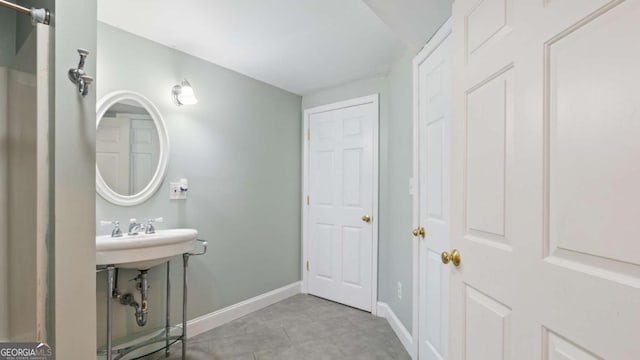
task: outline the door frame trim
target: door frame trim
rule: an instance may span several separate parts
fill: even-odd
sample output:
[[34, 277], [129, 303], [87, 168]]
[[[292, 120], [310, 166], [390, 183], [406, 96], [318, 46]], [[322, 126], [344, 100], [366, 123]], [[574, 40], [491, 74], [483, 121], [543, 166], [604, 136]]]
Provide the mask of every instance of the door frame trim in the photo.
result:
[[[412, 66], [413, 71], [413, 176], [412, 180], [413, 210], [413, 227], [414, 229], [420, 226], [419, 167], [420, 160], [419, 155], [420, 136], [419, 117], [419, 94], [419, 66], [426, 61], [429, 57], [452, 33], [452, 20], [451, 16], [437, 31], [433, 36], [414, 58]], [[413, 241], [413, 290], [413, 315], [412, 334], [414, 358], [418, 358], [420, 341], [419, 335], [420, 281], [420, 252], [419, 241], [414, 236]], [[449, 147], [453, 143], [449, 141]]]
[[378, 271], [379, 213], [378, 209], [379, 193], [379, 133], [380, 119], [379, 94], [376, 93], [371, 95], [333, 103], [315, 107], [304, 110], [303, 117], [302, 137], [303, 139], [302, 194], [301, 198], [302, 216], [301, 266], [302, 278], [302, 293], [308, 293], [308, 281], [307, 276], [306, 263], [308, 256], [308, 242], [309, 238], [308, 233], [308, 207], [306, 203], [306, 198], [309, 192], [309, 140], [307, 136], [309, 129], [309, 120], [311, 115], [371, 103], [375, 105], [376, 113], [373, 126], [373, 187], [372, 192], [373, 198], [372, 221], [372, 234], [373, 240], [372, 251], [371, 313], [377, 316], [378, 289]]

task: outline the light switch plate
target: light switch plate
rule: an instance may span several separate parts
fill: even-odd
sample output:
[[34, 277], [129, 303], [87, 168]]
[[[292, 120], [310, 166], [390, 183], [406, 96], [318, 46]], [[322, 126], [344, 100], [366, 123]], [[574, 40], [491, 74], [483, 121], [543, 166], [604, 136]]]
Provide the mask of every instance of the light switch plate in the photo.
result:
[[174, 200], [184, 200], [188, 197], [187, 196], [186, 192], [183, 192], [180, 190], [181, 184], [180, 182], [171, 182], [170, 185], [170, 190], [169, 199]]

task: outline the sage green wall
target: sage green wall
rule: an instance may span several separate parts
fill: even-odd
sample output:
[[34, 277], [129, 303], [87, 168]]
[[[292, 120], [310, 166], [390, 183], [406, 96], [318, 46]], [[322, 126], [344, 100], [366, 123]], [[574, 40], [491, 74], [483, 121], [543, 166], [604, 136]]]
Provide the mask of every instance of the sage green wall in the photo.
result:
[[[398, 55], [387, 76], [360, 80], [329, 89], [322, 90], [304, 96], [302, 102], [303, 109], [378, 93], [380, 97], [379, 168], [379, 236], [378, 301], [387, 303], [410, 332], [412, 328], [412, 240], [411, 236], [412, 204], [409, 192], [409, 180], [412, 174], [412, 53], [408, 50]], [[403, 292], [401, 300], [397, 295], [397, 282], [402, 282]]]
[[[392, 65], [389, 75], [390, 113], [390, 122], [388, 136], [388, 149], [389, 165], [387, 169], [388, 182], [389, 186], [387, 190], [388, 202], [388, 211], [387, 226], [383, 240], [384, 247], [381, 248], [380, 263], [379, 294], [381, 301], [386, 302], [410, 332], [412, 331], [413, 275], [412, 247], [414, 240], [411, 233], [412, 227], [412, 198], [409, 192], [409, 180], [413, 175], [413, 81], [412, 60], [415, 54], [408, 51], [399, 56]], [[402, 299], [397, 298], [397, 282], [402, 282], [403, 290]]]
[[[171, 150], [167, 177], [158, 192], [144, 204], [132, 207], [115, 206], [96, 195], [96, 219], [119, 220], [125, 229], [129, 218], [144, 219], [161, 216], [166, 220], [158, 228], [188, 227], [198, 229], [201, 238], [210, 241], [207, 256], [191, 258], [189, 272], [189, 320], [300, 280], [301, 128], [301, 97], [205, 61], [104, 24], [98, 23], [98, 56], [97, 89], [99, 98], [115, 90], [130, 90], [138, 92], [149, 98], [160, 110], [167, 125], [171, 144]], [[151, 268], [150, 322], [144, 330], [162, 324], [164, 267]], [[171, 101], [170, 88], [185, 77], [190, 81], [200, 102], [196, 105], [177, 107]], [[115, 337], [140, 330], [135, 324], [131, 309], [115, 305]], [[172, 262], [173, 285], [172, 315], [179, 322], [180, 309], [181, 259]], [[101, 344], [104, 338], [105, 276], [98, 275], [98, 340]], [[187, 201], [169, 200], [168, 183], [181, 178], [189, 179], [189, 192]], [[120, 273], [120, 286], [133, 288], [127, 281], [135, 276], [136, 272], [124, 271]], [[98, 228], [100, 234], [109, 234], [110, 227]]]
[[67, 70], [78, 63], [77, 47], [88, 49], [92, 54], [87, 60], [85, 69], [90, 74], [96, 74], [96, 32], [97, 0], [65, 0], [55, 2], [53, 21], [55, 63], [51, 67], [54, 71], [55, 80], [54, 91], [51, 95], [55, 110], [52, 117], [50, 130], [55, 139], [51, 145], [51, 150], [53, 197], [51, 206], [53, 210], [50, 214], [53, 220], [50, 230], [54, 235], [54, 286], [49, 286], [50, 296], [54, 297], [55, 322], [53, 326], [56, 334], [47, 334], [47, 341], [54, 344], [56, 359], [94, 359], [96, 355], [95, 322], [96, 307], [95, 298], [95, 223], [89, 220], [95, 218], [95, 115], [96, 93], [95, 88], [84, 98], [79, 95], [76, 88], [67, 80]]

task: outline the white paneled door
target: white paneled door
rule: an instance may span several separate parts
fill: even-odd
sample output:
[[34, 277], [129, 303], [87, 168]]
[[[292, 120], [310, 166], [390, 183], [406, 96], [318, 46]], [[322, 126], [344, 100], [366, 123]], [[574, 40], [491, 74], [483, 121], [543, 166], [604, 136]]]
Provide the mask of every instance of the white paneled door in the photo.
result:
[[640, 1], [634, 0], [455, 0], [453, 13], [454, 95], [451, 210], [451, 247], [460, 250], [461, 264], [457, 267], [450, 263], [450, 359], [500, 360], [555, 359], [640, 359], [640, 245], [638, 229], [640, 210], [640, 93], [637, 89], [640, 78]]
[[415, 117], [417, 138], [416, 147], [416, 170], [419, 187], [414, 199], [414, 207], [418, 214], [414, 236], [418, 244], [413, 250], [418, 254], [416, 270], [418, 270], [416, 291], [418, 295], [417, 313], [418, 349], [419, 358], [429, 360], [446, 359], [448, 352], [448, 295], [449, 267], [441, 262], [441, 253], [449, 250], [449, 216], [450, 126], [452, 85], [451, 72], [452, 65], [451, 26], [448, 21], [417, 56], [414, 60], [414, 71], [416, 112]]
[[130, 190], [129, 194], [138, 194], [144, 189], [153, 177], [157, 167], [159, 160], [160, 147], [158, 134], [154, 123], [152, 119], [137, 117], [132, 116], [130, 120], [131, 134], [130, 166], [131, 170], [130, 179]]
[[97, 132], [96, 139], [96, 159], [97, 167], [101, 170], [100, 174], [113, 190], [121, 194], [130, 194], [130, 123], [128, 118], [118, 117], [103, 117], [100, 123], [100, 131]]
[[372, 312], [374, 304], [372, 300], [375, 287], [374, 254], [377, 243], [374, 238], [377, 221], [375, 214], [375, 181], [378, 175], [374, 165], [377, 157], [376, 141], [378, 118], [377, 95], [347, 102], [327, 106], [306, 111], [308, 134], [307, 144], [308, 152], [306, 185], [308, 196], [306, 205], [305, 268], [308, 293]]

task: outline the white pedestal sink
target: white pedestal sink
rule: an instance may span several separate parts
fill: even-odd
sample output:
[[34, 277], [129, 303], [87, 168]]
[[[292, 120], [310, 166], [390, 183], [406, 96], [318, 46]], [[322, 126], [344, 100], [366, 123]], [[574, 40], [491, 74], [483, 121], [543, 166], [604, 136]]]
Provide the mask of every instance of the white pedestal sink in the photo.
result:
[[142, 233], [130, 236], [125, 234], [121, 237], [111, 237], [110, 235], [96, 236], [96, 265], [112, 265], [121, 268], [144, 270], [167, 261], [174, 256], [193, 251], [194, 247], [194, 242], [197, 238], [198, 234], [197, 230], [191, 229], [171, 229], [167, 230], [157, 230], [155, 234], [146, 234]]

